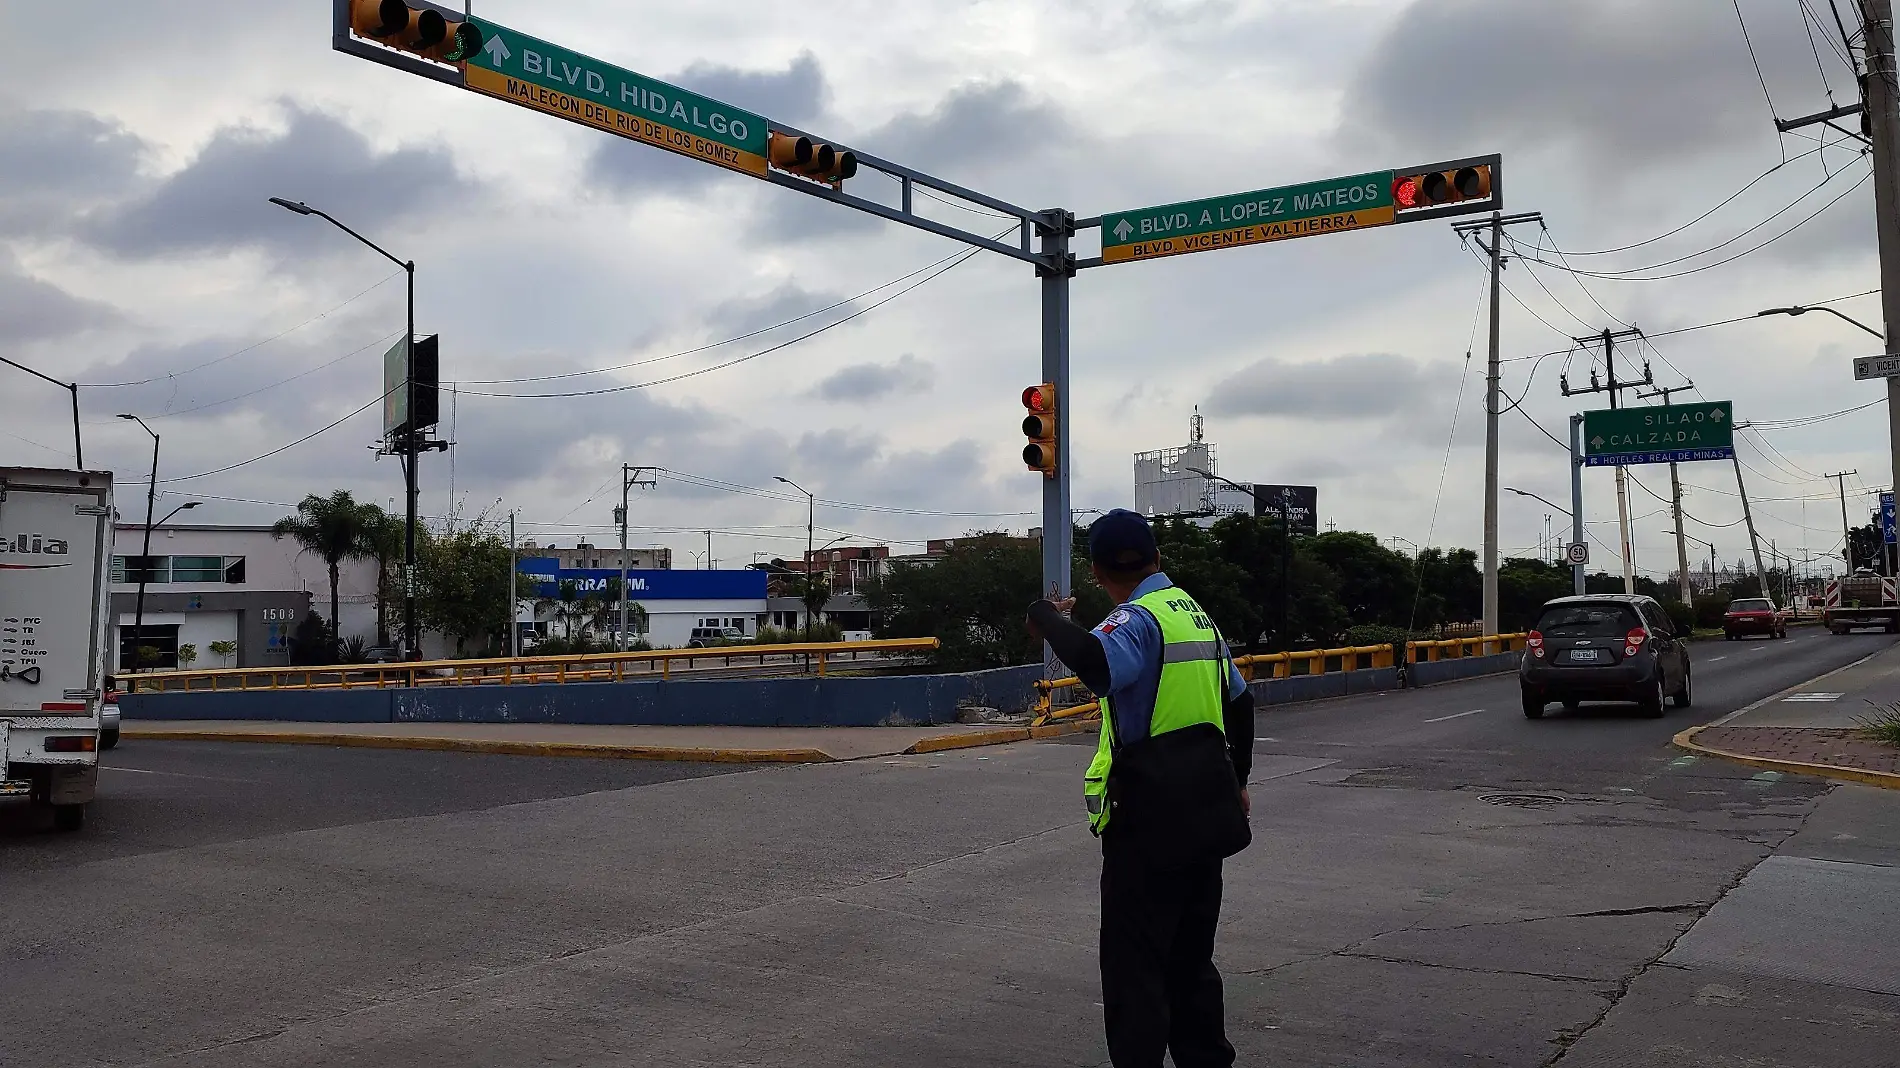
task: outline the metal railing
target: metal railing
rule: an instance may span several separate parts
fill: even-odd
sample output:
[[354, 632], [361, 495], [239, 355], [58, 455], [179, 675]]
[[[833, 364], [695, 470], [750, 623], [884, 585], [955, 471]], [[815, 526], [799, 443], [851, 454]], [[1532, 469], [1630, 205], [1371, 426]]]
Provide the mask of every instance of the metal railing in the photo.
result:
[[[769, 669], [808, 670], [821, 677], [838, 664], [874, 663], [884, 658], [932, 653], [940, 646], [937, 638], [910, 638], [849, 642], [735, 646], [615, 653], [375, 664], [248, 668], [158, 672], [118, 676], [125, 693], [257, 691], [603, 682], [674, 678], [677, 674]], [[776, 663], [767, 663], [773, 657], [786, 658]]]
[[1528, 634], [1524, 633], [1507, 634], [1453, 639], [1438, 641], [1416, 641], [1408, 643], [1408, 663], [1436, 662], [1441, 660], [1493, 655], [1502, 653], [1523, 651]]
[[[1245, 680], [1282, 679], [1397, 666], [1396, 646], [1389, 644], [1286, 652], [1236, 657], [1234, 662]], [[1519, 633], [1442, 640], [1407, 642], [1406, 663], [1430, 662], [1524, 650], [1527, 634]], [[1036, 681], [1037, 696], [1032, 723], [1036, 725], [1067, 719], [1099, 716], [1100, 700], [1064, 705], [1059, 703], [1087, 693], [1076, 677]]]

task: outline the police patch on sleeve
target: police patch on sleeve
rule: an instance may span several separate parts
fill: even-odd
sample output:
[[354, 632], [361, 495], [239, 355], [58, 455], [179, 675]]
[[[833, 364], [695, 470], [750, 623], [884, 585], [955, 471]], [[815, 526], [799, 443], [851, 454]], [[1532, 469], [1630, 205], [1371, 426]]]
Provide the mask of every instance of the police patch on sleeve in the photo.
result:
[[1117, 609], [1104, 619], [1102, 623], [1096, 628], [1099, 633], [1109, 634], [1119, 627], [1128, 623], [1132, 618], [1130, 612], [1126, 609]]

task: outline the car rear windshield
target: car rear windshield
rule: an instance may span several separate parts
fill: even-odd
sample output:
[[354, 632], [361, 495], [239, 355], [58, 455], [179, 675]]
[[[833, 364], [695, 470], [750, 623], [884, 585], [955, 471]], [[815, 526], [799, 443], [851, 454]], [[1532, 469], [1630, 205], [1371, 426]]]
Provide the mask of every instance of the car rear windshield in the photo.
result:
[[1729, 610], [1733, 612], [1767, 612], [1773, 610], [1772, 604], [1768, 601], [1763, 599], [1745, 599], [1735, 601], [1731, 603]]
[[1631, 608], [1616, 604], [1579, 604], [1546, 608], [1535, 629], [1546, 637], [1609, 637], [1625, 635], [1640, 624]]

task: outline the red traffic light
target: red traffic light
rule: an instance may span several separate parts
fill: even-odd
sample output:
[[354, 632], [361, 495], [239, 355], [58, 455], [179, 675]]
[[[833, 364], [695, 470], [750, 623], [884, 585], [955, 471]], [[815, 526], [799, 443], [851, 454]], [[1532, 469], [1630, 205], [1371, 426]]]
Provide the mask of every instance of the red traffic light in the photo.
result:
[[1492, 178], [1490, 165], [1478, 165], [1459, 169], [1398, 176], [1394, 179], [1392, 190], [1395, 207], [1400, 211], [1474, 200], [1489, 199], [1492, 195]]
[[1029, 440], [1022, 450], [1023, 461], [1028, 469], [1041, 471], [1046, 477], [1055, 477], [1058, 461], [1056, 392], [1053, 384], [1045, 383], [1024, 388], [1021, 395], [1022, 406], [1028, 411], [1021, 424], [1022, 433]]

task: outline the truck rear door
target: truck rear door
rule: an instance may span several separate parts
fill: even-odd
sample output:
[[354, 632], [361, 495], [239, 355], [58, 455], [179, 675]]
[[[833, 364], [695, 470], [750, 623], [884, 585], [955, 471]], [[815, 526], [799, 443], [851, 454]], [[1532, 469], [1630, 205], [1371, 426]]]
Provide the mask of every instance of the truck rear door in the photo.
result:
[[100, 473], [9, 468], [0, 470], [0, 716], [13, 719], [68, 716], [96, 718], [101, 697], [109, 595], [106, 591], [111, 548], [110, 476]]

